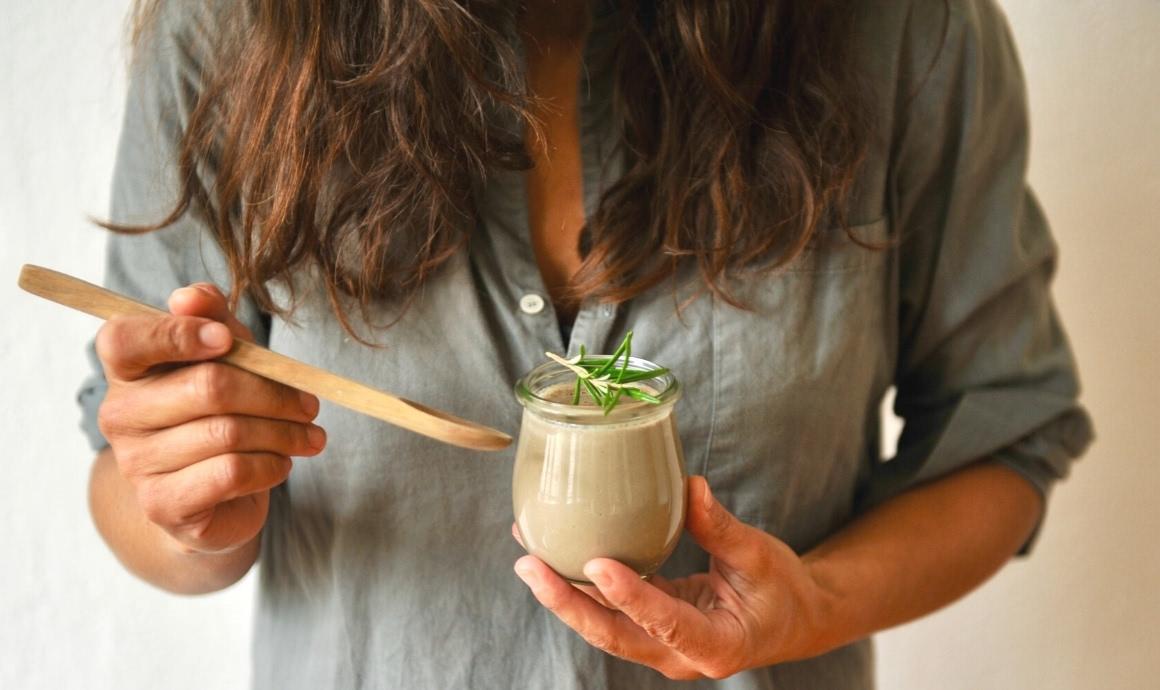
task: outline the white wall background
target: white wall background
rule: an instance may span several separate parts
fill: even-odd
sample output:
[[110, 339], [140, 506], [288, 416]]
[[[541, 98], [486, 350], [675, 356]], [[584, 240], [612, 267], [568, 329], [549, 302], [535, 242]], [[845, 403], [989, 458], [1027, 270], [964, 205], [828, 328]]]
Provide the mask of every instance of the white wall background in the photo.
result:
[[[1034, 558], [1016, 563], [970, 598], [923, 621], [879, 636], [879, 674], [882, 690], [1078, 689], [1131, 690], [1155, 686], [1160, 675], [1160, 475], [1157, 451], [1160, 322], [1155, 305], [1160, 281], [1160, 2], [1147, 0], [1004, 0], [1027, 67], [1034, 122], [1032, 179], [1049, 213], [1064, 253], [1056, 294], [1084, 373], [1086, 402], [1096, 418], [1100, 440], [1056, 495]], [[121, 31], [127, 0], [87, 2], [0, 0], [0, 315], [0, 435], [6, 448], [0, 506], [0, 688], [242, 688], [247, 684], [251, 579], [222, 594], [190, 599], [161, 594], [127, 576], [102, 545], [86, 514], [85, 491], [90, 453], [77, 429], [71, 397], [86, 368], [81, 349], [96, 322], [25, 296], [14, 288], [20, 263], [38, 262], [98, 281], [103, 239], [84, 219], [105, 209], [124, 88]]]

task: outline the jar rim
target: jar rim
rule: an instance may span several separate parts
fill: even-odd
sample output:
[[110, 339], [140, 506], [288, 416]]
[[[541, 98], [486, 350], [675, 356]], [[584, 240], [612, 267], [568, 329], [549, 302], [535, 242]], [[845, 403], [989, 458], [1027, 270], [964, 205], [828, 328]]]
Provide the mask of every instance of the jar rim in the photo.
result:
[[[574, 374], [555, 361], [547, 361], [532, 369], [516, 382], [514, 389], [516, 399], [526, 409], [548, 418], [576, 424], [602, 424], [617, 423], [668, 412], [681, 396], [681, 386], [671, 371], [656, 377], [639, 382], [657, 391], [655, 395], [662, 401], [658, 404], [624, 398], [607, 416], [600, 407], [592, 405], [576, 405], [558, 402], [543, 397], [538, 393], [567, 380], [573, 380]], [[657, 364], [639, 357], [629, 357], [629, 371], [643, 371], [662, 368]], [[610, 355], [589, 354], [594, 357], [605, 357]]]

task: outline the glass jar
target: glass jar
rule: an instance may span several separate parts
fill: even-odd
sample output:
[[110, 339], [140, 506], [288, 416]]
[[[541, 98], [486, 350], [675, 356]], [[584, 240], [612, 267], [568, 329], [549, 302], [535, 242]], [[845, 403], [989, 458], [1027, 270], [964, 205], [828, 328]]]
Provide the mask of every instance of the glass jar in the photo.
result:
[[[570, 392], [576, 375], [552, 361], [529, 371], [515, 386], [516, 398], [524, 408], [513, 475], [513, 505], [516, 524], [525, 548], [573, 583], [589, 584], [581, 568], [592, 558], [603, 557], [619, 560], [645, 578], [652, 575], [672, 553], [685, 523], [686, 475], [673, 409], [680, 396], [679, 383], [670, 373], [639, 383], [662, 401], [657, 405], [624, 397], [607, 416], [598, 406], [553, 402], [551, 393]], [[630, 357], [629, 370], [657, 369], [656, 364]]]

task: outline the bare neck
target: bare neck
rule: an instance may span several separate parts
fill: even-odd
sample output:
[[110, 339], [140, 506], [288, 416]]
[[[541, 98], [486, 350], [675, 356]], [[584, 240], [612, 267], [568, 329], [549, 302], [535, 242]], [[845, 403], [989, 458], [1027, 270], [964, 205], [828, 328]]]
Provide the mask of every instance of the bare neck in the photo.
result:
[[540, 43], [569, 42], [582, 41], [588, 32], [590, 21], [589, 0], [528, 0], [520, 22], [523, 35]]

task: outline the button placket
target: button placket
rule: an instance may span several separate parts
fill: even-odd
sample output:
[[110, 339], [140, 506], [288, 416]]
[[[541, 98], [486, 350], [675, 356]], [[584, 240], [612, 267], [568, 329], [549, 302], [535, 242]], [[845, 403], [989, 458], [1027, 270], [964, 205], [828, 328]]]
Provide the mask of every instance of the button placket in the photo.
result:
[[615, 318], [617, 306], [609, 304], [593, 304], [585, 302], [579, 311], [572, 328], [570, 341], [567, 345], [569, 356], [575, 356], [579, 351], [579, 346], [582, 342], [589, 352], [596, 354], [610, 354], [602, 351], [608, 347], [608, 340]]

